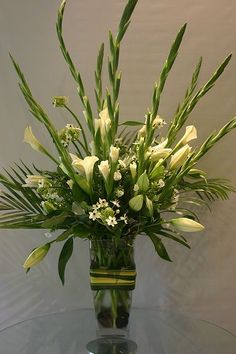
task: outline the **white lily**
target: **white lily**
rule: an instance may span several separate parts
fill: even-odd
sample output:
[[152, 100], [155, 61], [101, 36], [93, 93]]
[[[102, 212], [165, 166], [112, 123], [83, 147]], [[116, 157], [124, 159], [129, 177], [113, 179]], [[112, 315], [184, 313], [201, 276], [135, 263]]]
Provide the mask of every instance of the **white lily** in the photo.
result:
[[172, 156], [171, 157], [170, 163], [169, 167], [171, 171], [172, 170], [181, 167], [185, 161], [191, 151], [191, 147], [187, 144], [181, 148]]
[[175, 227], [179, 230], [185, 232], [195, 232], [202, 231], [204, 228], [205, 227], [201, 224], [191, 219], [182, 217], [184, 218], [178, 218], [170, 220], [169, 222]]

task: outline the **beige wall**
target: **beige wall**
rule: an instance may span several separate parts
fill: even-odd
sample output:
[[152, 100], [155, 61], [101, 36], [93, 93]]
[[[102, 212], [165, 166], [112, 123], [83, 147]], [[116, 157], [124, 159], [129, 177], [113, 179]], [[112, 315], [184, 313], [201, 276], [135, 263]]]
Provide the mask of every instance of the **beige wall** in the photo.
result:
[[[194, 67], [200, 55], [204, 57], [203, 68], [200, 80], [203, 84], [227, 54], [232, 51], [234, 56], [224, 75], [214, 88], [195, 110], [190, 120], [198, 129], [200, 143], [212, 130], [220, 127], [236, 114], [236, 26], [235, 22], [236, 2], [231, 0], [201, 0], [197, 1], [181, 0], [140, 0], [131, 25], [122, 47], [121, 62], [123, 77], [121, 100], [121, 115], [124, 120], [131, 119], [142, 120], [151, 99], [151, 91], [176, 32], [184, 22], [188, 22], [188, 29], [176, 64], [166, 86], [160, 109], [162, 116], [169, 121], [179, 101], [182, 97]], [[231, 199], [224, 203], [218, 202], [213, 205], [212, 214], [203, 210], [201, 220], [207, 227], [204, 233], [190, 236], [192, 251], [188, 251], [169, 243], [170, 252], [174, 260], [173, 264], [166, 264], [158, 258], [147, 240], [138, 238], [136, 256], [139, 274], [134, 300], [136, 306], [154, 306], [158, 308], [179, 311], [217, 323], [236, 333], [236, 306], [235, 265], [236, 237], [235, 210], [236, 196], [232, 195]], [[53, 116], [59, 127], [63, 125], [67, 117], [60, 111], [55, 112], [50, 103], [52, 95], [66, 94], [70, 96], [72, 106], [80, 112], [81, 107], [75, 94], [75, 88], [59, 51], [55, 33], [55, 21], [59, 0], [34, 0], [0, 0], [0, 117], [1, 121], [0, 138], [0, 167], [7, 166], [20, 157], [27, 161], [39, 161], [40, 167], [47, 167], [48, 162], [21, 142], [25, 125], [30, 124], [41, 134], [43, 142], [49, 144], [43, 130], [30, 116], [16, 85], [16, 76], [9, 61], [8, 50], [12, 53], [21, 65], [31, 84], [34, 93]], [[78, 240], [78, 250], [68, 267], [67, 285], [62, 289], [56, 274], [58, 249], [54, 249], [43, 264], [26, 276], [21, 267], [22, 261], [31, 249], [45, 240], [43, 233], [38, 231], [1, 231], [0, 264], [0, 323], [2, 327], [17, 320], [41, 313], [91, 305], [91, 298], [88, 285], [88, 244]], [[101, 41], [107, 38], [106, 29], [115, 29], [125, 0], [69, 0], [65, 20], [65, 37], [72, 54], [81, 69], [89, 94], [93, 93], [92, 86], [96, 52]], [[206, 169], [211, 176], [229, 177], [236, 185], [236, 131], [223, 140], [202, 162], [200, 167]]]

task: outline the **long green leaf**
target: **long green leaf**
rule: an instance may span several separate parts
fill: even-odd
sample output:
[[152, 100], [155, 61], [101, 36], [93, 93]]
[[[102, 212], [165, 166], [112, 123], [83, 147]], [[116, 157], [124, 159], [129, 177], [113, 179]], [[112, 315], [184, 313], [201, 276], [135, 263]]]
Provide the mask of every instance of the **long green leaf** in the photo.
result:
[[65, 279], [65, 269], [68, 262], [72, 254], [73, 250], [73, 239], [71, 236], [65, 243], [60, 254], [58, 264], [58, 270], [59, 276], [63, 285], [64, 285]]
[[171, 262], [172, 261], [169, 256], [164, 245], [163, 244], [160, 238], [154, 234], [149, 232], [148, 233], [145, 231], [147, 235], [148, 235], [152, 242], [154, 246], [156, 251], [160, 257], [167, 261]]

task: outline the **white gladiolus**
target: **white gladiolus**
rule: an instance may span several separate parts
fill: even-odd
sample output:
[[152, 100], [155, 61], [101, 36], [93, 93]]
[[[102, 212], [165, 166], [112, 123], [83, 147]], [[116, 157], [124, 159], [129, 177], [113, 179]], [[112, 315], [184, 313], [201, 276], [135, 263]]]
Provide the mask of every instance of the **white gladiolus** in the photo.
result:
[[183, 232], [195, 232], [202, 231], [204, 228], [205, 227], [201, 224], [191, 219], [182, 217], [184, 218], [178, 218], [170, 220], [169, 222], [175, 227], [179, 230]]
[[94, 164], [99, 160], [98, 157], [94, 156], [87, 156], [83, 159], [79, 159], [76, 155], [72, 154], [70, 154], [70, 155], [72, 159], [72, 166], [76, 168], [80, 173], [82, 175], [86, 177], [87, 181], [90, 181], [92, 177], [93, 174]]
[[186, 131], [184, 135], [180, 141], [179, 141], [178, 145], [180, 144], [184, 145], [191, 141], [192, 140], [196, 139], [197, 137], [197, 132], [196, 128], [192, 125], [186, 127]]
[[146, 134], [146, 125], [141, 126], [143, 127], [138, 131], [138, 139], [145, 136]]
[[110, 157], [113, 163], [116, 163], [118, 160], [119, 156], [120, 148], [115, 147], [112, 145], [111, 144], [110, 151]]
[[191, 151], [191, 147], [187, 144], [181, 148], [172, 156], [171, 157], [170, 163], [169, 167], [171, 171], [172, 170], [181, 167], [186, 160], [186, 159]]
[[40, 175], [27, 175], [27, 178], [25, 180], [25, 185], [24, 183], [23, 187], [38, 188], [40, 186], [38, 185], [43, 185], [43, 184], [46, 180], [46, 178]]
[[158, 114], [154, 120], [153, 119], [153, 123], [152, 125], [154, 129], [156, 128], [160, 128], [159, 129], [163, 127], [166, 123]]
[[104, 179], [107, 180], [108, 177], [110, 173], [110, 168], [108, 160], [104, 160], [106, 161], [101, 161], [101, 162], [98, 166], [100, 172]]
[[113, 176], [114, 181], [118, 181], [122, 179], [122, 175], [121, 175], [120, 171], [115, 171], [114, 174], [114, 178]]
[[101, 137], [104, 142], [105, 137], [106, 139], [107, 130], [108, 132], [111, 126], [111, 120], [109, 116], [108, 108], [106, 108], [100, 112], [99, 115], [99, 119], [95, 119], [95, 128], [96, 132], [99, 128], [100, 129]]

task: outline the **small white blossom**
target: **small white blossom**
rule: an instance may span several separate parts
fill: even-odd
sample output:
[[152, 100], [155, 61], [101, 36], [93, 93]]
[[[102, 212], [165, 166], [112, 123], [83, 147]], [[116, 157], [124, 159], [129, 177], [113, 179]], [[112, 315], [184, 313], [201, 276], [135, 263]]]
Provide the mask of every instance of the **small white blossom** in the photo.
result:
[[103, 199], [99, 198], [99, 203], [98, 203], [100, 207], [108, 207], [109, 204], [108, 203], [106, 200], [107, 199]]
[[154, 129], [156, 128], [160, 129], [166, 124], [168, 124], [163, 120], [165, 119], [163, 119], [158, 115], [157, 115], [153, 122], [153, 124], [152, 124]]
[[116, 181], [118, 181], [122, 179], [122, 176], [119, 170], [115, 172], [114, 171], [114, 175], [113, 179]]
[[117, 189], [115, 193], [118, 198], [122, 197], [124, 194], [124, 190], [122, 189]]
[[125, 216], [121, 216], [120, 219], [121, 220], [125, 222], [125, 224], [128, 224], [128, 218], [126, 214], [123, 215]]
[[112, 201], [110, 202], [115, 206], [119, 208], [120, 206], [120, 202], [117, 200]]
[[118, 214], [120, 213], [120, 209], [116, 209], [115, 213], [116, 211], [116, 214]]
[[100, 217], [100, 213], [99, 213], [95, 210], [91, 211], [93, 212], [89, 212], [89, 219], [92, 219], [94, 221], [98, 218]]
[[160, 179], [158, 182], [158, 186], [159, 188], [163, 188], [165, 185], [165, 181], [164, 183], [163, 179]]
[[114, 227], [117, 223], [116, 218], [111, 216], [110, 216], [106, 219], [106, 223], [110, 226]]
[[136, 193], [139, 189], [139, 188], [138, 184], [135, 184], [133, 188], [133, 189]]

